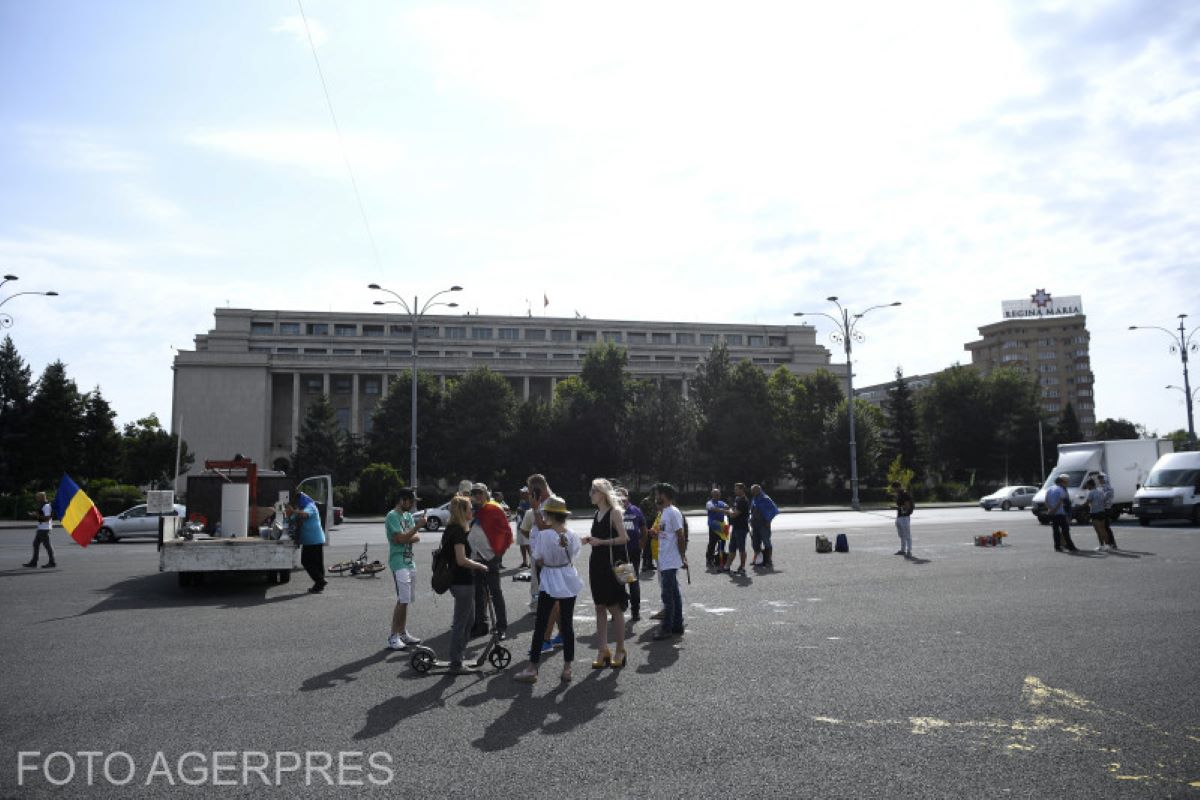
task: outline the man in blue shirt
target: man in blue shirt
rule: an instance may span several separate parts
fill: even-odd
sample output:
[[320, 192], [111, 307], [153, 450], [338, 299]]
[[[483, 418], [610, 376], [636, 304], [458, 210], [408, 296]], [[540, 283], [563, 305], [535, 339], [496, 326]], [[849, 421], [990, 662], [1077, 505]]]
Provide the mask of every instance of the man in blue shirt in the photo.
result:
[[713, 488], [710, 499], [706, 504], [707, 518], [709, 537], [706, 549], [706, 565], [710, 568], [722, 569], [725, 564], [725, 541], [721, 536], [721, 532], [729, 506], [722, 500], [720, 490]]
[[1060, 473], [1055, 480], [1055, 484], [1046, 493], [1047, 512], [1050, 517], [1051, 521], [1055, 551], [1061, 552], [1064, 548], [1072, 553], [1078, 551], [1070, 537], [1069, 513], [1068, 476]]
[[773, 567], [771, 536], [771, 522], [780, 511], [774, 501], [768, 496], [760, 485], [754, 484], [751, 488], [751, 537], [756, 555], [761, 551], [762, 559], [759, 565], [765, 569]]
[[316, 595], [322, 592], [327, 582], [324, 575], [323, 550], [326, 540], [322, 527], [319, 510], [315, 502], [303, 492], [296, 490], [294, 499], [287, 505], [288, 521], [295, 524], [298, 531], [298, 543], [301, 548], [301, 564], [315, 584], [307, 591]]

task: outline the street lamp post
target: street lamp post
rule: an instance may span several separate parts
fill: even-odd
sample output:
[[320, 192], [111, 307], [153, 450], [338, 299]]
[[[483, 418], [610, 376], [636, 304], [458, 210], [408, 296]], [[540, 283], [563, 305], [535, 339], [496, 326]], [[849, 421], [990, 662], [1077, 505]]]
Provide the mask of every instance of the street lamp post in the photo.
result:
[[433, 302], [440, 295], [463, 290], [461, 286], [455, 285], [434, 294], [421, 305], [418, 297], [414, 295], [411, 306], [398, 294], [377, 284], [373, 283], [368, 285], [369, 289], [385, 292], [393, 296], [395, 300], [374, 300], [373, 305], [399, 305], [404, 309], [410, 319], [412, 339], [411, 352], [412, 363], [411, 370], [411, 437], [410, 460], [410, 486], [415, 490], [418, 485], [418, 463], [417, 425], [418, 419], [417, 394], [418, 336], [420, 321], [429, 309], [439, 306], [452, 308], [457, 307], [457, 303]]
[[1155, 330], [1160, 331], [1168, 335], [1172, 341], [1170, 352], [1175, 352], [1177, 348], [1181, 358], [1184, 383], [1182, 390], [1184, 394], [1187, 413], [1189, 447], [1192, 451], [1196, 449], [1196, 438], [1193, 411], [1193, 398], [1190, 386], [1188, 362], [1188, 351], [1196, 351], [1197, 345], [1191, 341], [1200, 328], [1193, 328], [1191, 332], [1186, 331], [1184, 319], [1189, 315], [1185, 314], [1178, 314], [1179, 323], [1177, 331], [1157, 326], [1145, 326], [1133, 325], [1129, 326], [1129, 330]]
[[864, 312], [852, 315], [849, 309], [841, 305], [837, 296], [831, 296], [826, 299], [834, 303], [839, 311], [837, 316], [820, 312], [795, 312], [794, 316], [823, 316], [839, 327], [831, 335], [831, 340], [843, 346], [846, 359], [846, 372], [848, 407], [849, 447], [851, 477], [852, 507], [856, 512], [860, 509], [858, 471], [857, 466], [856, 429], [854, 411], [854, 399], [852, 365], [852, 345], [854, 341], [863, 342], [865, 337], [857, 330], [858, 322], [867, 314], [876, 309], [901, 305], [900, 301], [868, 307]]
[[[57, 291], [27, 291], [25, 292], [18, 292], [8, 296], [0, 300], [0, 308], [8, 302], [16, 297], [26, 295], [58, 296]], [[6, 313], [0, 311], [0, 329], [11, 327], [14, 323], [13, 317]], [[5, 274], [0, 282], [0, 289], [8, 282], [19, 280], [18, 276], [10, 274]]]

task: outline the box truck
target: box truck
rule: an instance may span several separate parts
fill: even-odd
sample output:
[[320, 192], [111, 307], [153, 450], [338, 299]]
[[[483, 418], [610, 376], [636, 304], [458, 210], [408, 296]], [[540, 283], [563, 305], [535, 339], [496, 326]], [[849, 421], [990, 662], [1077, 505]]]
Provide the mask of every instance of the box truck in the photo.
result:
[[1200, 525], [1200, 452], [1181, 452], [1164, 454], [1155, 464], [1143, 485], [1135, 494], [1132, 512], [1143, 526], [1149, 526], [1154, 519], [1189, 519], [1193, 525]]
[[1115, 519], [1122, 513], [1130, 513], [1136, 493], [1148, 477], [1152, 468], [1162, 455], [1172, 452], [1173, 446], [1169, 439], [1138, 439], [1071, 443], [1058, 445], [1058, 461], [1034, 499], [1031, 510], [1042, 524], [1050, 524], [1045, 498], [1046, 492], [1061, 474], [1067, 475], [1072, 514], [1077, 522], [1087, 521], [1088, 513], [1084, 485], [1100, 473], [1105, 473], [1114, 491], [1112, 512]]

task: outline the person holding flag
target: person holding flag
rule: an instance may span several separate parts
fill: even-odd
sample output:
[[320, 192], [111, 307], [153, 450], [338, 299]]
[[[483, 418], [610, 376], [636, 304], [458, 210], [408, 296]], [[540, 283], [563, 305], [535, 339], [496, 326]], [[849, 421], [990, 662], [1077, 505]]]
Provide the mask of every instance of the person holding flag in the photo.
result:
[[36, 511], [30, 512], [30, 516], [36, 518], [37, 524], [33, 545], [33, 555], [32, 560], [22, 565], [27, 568], [37, 568], [40, 552], [40, 547], [44, 545], [49, 559], [43, 568], [56, 568], [55, 554], [50, 541], [50, 534], [52, 527], [52, 509], [45, 492], [39, 492], [35, 495], [38, 505]]
[[41, 505], [38, 514], [38, 529], [34, 546], [34, 561], [25, 565], [31, 567], [36, 566], [39, 542], [45, 544], [50, 560], [44, 567], [55, 567], [54, 553], [49, 540], [52, 517], [56, 517], [65, 531], [82, 547], [88, 547], [103, 524], [103, 517], [90, 499], [69, 476], [64, 474], [60, 482], [53, 505], [47, 503], [45, 493], [39, 493], [37, 497]]

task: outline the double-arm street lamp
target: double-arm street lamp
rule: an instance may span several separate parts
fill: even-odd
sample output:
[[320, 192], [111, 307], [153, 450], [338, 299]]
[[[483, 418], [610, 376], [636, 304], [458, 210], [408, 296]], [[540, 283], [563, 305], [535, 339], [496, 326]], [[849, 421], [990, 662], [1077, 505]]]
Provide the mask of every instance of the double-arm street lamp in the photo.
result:
[[794, 312], [796, 317], [813, 316], [820, 316], [830, 320], [839, 327], [829, 336], [833, 342], [843, 345], [846, 361], [846, 371], [848, 410], [850, 467], [851, 475], [852, 508], [856, 511], [860, 510], [856, 439], [852, 366], [852, 343], [856, 341], [860, 343], [866, 338], [856, 329], [859, 321], [873, 310], [902, 305], [899, 301], [869, 307], [861, 313], [851, 314], [849, 309], [841, 305], [837, 296], [831, 296], [826, 299], [837, 306], [837, 316], [821, 312]]
[[410, 485], [414, 490], [418, 487], [417, 457], [418, 453], [417, 434], [418, 411], [417, 404], [418, 333], [421, 319], [432, 307], [443, 306], [451, 308], [457, 307], [457, 303], [433, 302], [442, 295], [463, 290], [461, 286], [455, 285], [436, 293], [427, 299], [422, 306], [417, 296], [413, 297], [411, 305], [400, 295], [375, 283], [367, 285], [369, 289], [384, 292], [396, 298], [395, 300], [374, 300], [373, 305], [398, 305], [403, 308], [410, 320], [412, 337], [411, 354], [412, 358], [411, 375], [411, 420]]
[[1196, 438], [1193, 413], [1193, 398], [1190, 386], [1188, 363], [1188, 351], [1195, 351], [1197, 345], [1191, 341], [1200, 327], [1194, 328], [1190, 333], [1186, 331], [1184, 319], [1189, 315], [1185, 314], [1178, 314], [1179, 324], [1177, 331], [1155, 326], [1143, 326], [1135, 325], [1129, 326], [1129, 330], [1153, 330], [1160, 331], [1168, 335], [1172, 341], [1170, 352], [1179, 352], [1181, 358], [1184, 384], [1182, 388], [1185, 398], [1187, 414], [1189, 446], [1191, 450], [1196, 450]]
[[[25, 292], [18, 292], [11, 295], [0, 300], [0, 307], [4, 306], [6, 303], [16, 297], [27, 295], [58, 296], [57, 291], [27, 291]], [[6, 313], [0, 311], [0, 329], [11, 327], [14, 323], [13, 317]], [[9, 282], [19, 280], [18, 276], [10, 274], [6, 274], [0, 282], [0, 289]]]

